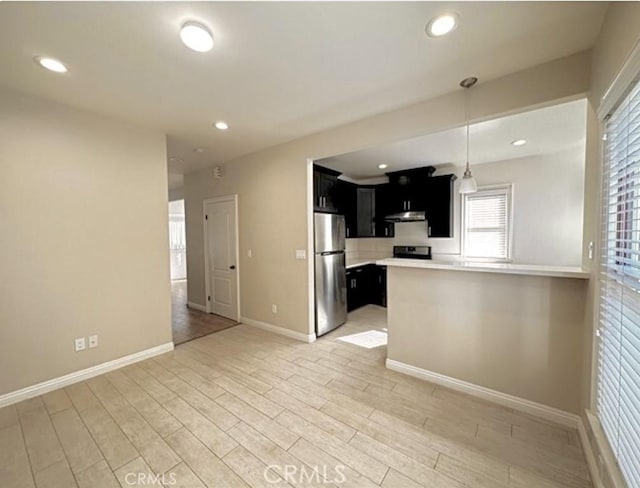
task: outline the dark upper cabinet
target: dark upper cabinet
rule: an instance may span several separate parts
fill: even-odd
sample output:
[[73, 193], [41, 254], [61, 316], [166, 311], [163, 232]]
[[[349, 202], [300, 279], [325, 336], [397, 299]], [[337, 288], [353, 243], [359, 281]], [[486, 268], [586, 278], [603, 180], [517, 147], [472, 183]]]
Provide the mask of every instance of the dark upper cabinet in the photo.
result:
[[374, 187], [365, 187], [359, 186], [357, 189], [357, 233], [358, 237], [375, 237], [376, 233], [375, 219], [376, 205], [375, 195], [376, 191]]
[[338, 179], [337, 184], [337, 199], [338, 213], [339, 213], [345, 216], [346, 237], [349, 238], [357, 237], [357, 185], [353, 183]]
[[[365, 237], [394, 237], [394, 224], [383, 219], [387, 215], [383, 207], [386, 201], [388, 185], [362, 186], [346, 181], [337, 179], [337, 213], [345, 216], [346, 238]], [[319, 211], [327, 211], [323, 209]]]
[[434, 167], [426, 167], [387, 174], [389, 175], [390, 184], [387, 214], [409, 211], [425, 211], [428, 225], [428, 236], [433, 238], [442, 237], [446, 238], [453, 237], [453, 183], [456, 178], [454, 174], [433, 176]]
[[394, 224], [390, 222], [386, 222], [383, 218], [387, 215], [386, 208], [386, 204], [388, 196], [389, 185], [377, 185], [373, 186], [357, 186], [357, 237], [394, 237]]
[[314, 210], [318, 212], [338, 213], [345, 215], [346, 237], [393, 237], [395, 228], [393, 223], [384, 221], [387, 215], [408, 211], [425, 211], [428, 224], [429, 237], [453, 237], [453, 182], [456, 178], [454, 174], [437, 176], [433, 176], [434, 168], [428, 167], [396, 172], [388, 174], [390, 183], [378, 185], [358, 185], [338, 179], [339, 173], [329, 169], [314, 165]]
[[435, 176], [430, 177], [427, 181], [427, 213], [428, 233], [429, 237], [453, 237], [453, 183], [456, 178], [452, 173], [447, 175]]
[[314, 210], [318, 212], [338, 213], [338, 177], [340, 173], [320, 166], [314, 165], [313, 177], [314, 181]]
[[393, 212], [390, 209], [389, 203], [391, 198], [391, 191], [392, 189], [390, 184], [375, 185], [375, 217], [374, 215], [376, 229], [375, 234], [376, 237], [394, 237], [395, 225], [391, 222], [385, 221], [385, 217]]
[[390, 183], [389, 200], [389, 213], [396, 213], [408, 211], [426, 211], [428, 202], [427, 195], [427, 187], [426, 183], [436, 169], [434, 167], [428, 166], [429, 167], [419, 168], [397, 172], [388, 173]]

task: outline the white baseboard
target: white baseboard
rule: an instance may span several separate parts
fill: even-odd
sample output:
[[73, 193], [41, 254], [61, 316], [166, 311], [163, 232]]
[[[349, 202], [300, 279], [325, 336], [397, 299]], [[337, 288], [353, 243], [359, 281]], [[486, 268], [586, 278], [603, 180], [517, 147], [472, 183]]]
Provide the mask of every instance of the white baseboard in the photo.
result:
[[240, 322], [252, 326], [295, 339], [303, 342], [310, 343], [314, 342], [316, 339], [315, 333], [311, 334], [305, 334], [264, 322], [263, 322], [245, 317], [241, 317]]
[[536, 416], [572, 428], [577, 428], [581, 419], [578, 415], [518, 397], [484, 387], [433, 372], [391, 359], [386, 359], [386, 368], [444, 386], [504, 406]]
[[70, 385], [120, 368], [173, 350], [174, 346], [173, 341], [110, 361], [43, 382], [5, 394], [0, 395], [0, 408]]
[[594, 488], [604, 488], [603, 484], [596, 460], [596, 457], [586, 429], [584, 419], [581, 417], [578, 424], [578, 433], [580, 441]]
[[201, 311], [206, 313], [206, 307], [197, 303], [193, 302], [188, 302], [187, 304], [188, 308], [190, 308], [196, 310]]

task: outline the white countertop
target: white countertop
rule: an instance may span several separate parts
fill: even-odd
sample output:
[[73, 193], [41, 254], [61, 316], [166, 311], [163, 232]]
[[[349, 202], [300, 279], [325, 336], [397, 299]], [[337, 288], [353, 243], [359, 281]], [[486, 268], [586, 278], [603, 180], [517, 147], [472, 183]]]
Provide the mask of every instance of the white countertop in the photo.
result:
[[349, 269], [361, 266], [372, 264], [376, 264], [378, 260], [374, 259], [358, 259], [354, 260], [347, 260], [346, 265], [346, 269]]
[[579, 267], [571, 267], [506, 263], [494, 263], [462, 261], [458, 262], [452, 261], [437, 261], [414, 259], [392, 258], [386, 258], [375, 262], [379, 265], [414, 268], [459, 271], [464, 271], [507, 274], [584, 279], [591, 277], [589, 272]]

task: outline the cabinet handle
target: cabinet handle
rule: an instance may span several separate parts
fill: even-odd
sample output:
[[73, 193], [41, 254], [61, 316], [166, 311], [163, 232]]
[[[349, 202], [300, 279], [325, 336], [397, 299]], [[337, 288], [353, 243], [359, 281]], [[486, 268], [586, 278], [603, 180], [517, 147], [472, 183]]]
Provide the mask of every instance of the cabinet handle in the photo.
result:
[[389, 228], [385, 227], [385, 236], [388, 236], [388, 229]]
[[350, 232], [348, 231], [350, 230], [347, 226], [346, 231], [346, 237], [349, 237]]
[[356, 273], [358, 273], [362, 272], [362, 269], [356, 269]]
[[324, 197], [321, 197], [322, 202], [321, 204], [322, 208], [325, 208], [326, 204], [326, 197], [322, 196]]
[[410, 203], [412, 202], [408, 201], [407, 202], [407, 209], [410, 210], [410, 205], [411, 207]]
[[431, 226], [428, 226], [428, 236], [431, 236]]
[[403, 210], [406, 210], [406, 201], [403, 201]]
[[372, 223], [372, 235], [375, 236], [375, 223]]

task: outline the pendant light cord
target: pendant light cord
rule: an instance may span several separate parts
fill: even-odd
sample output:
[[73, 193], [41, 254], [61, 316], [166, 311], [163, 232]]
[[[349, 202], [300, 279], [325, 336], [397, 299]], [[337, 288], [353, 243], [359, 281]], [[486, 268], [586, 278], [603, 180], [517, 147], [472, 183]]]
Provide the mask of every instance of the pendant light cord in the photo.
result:
[[469, 119], [469, 87], [465, 87], [465, 109], [466, 131], [466, 172], [470, 171], [469, 166], [469, 124], [470, 126]]

